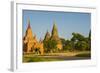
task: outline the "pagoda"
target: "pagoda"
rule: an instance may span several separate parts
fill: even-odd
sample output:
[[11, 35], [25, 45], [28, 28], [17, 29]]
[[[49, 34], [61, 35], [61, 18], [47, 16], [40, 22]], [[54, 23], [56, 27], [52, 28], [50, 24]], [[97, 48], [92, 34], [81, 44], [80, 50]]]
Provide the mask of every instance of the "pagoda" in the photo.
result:
[[33, 36], [32, 30], [30, 24], [30, 20], [28, 20], [28, 27], [27, 27], [25, 35], [23, 39], [23, 51], [26, 53], [36, 53], [38, 50], [39, 54], [43, 55], [44, 51], [43, 46], [43, 42], [41, 41], [38, 42], [36, 38], [36, 35]]

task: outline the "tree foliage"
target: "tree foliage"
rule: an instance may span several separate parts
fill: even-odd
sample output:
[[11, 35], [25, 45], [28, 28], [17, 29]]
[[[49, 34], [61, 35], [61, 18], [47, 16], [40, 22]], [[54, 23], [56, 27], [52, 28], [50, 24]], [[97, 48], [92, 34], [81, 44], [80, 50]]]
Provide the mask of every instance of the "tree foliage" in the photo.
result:
[[77, 50], [90, 50], [90, 46], [88, 45], [90, 45], [89, 40], [90, 42], [89, 37], [91, 36], [85, 37], [82, 35], [78, 33], [72, 33], [73, 37], [72, 36], [71, 41], [75, 42], [74, 43], [74, 48]]
[[53, 40], [51, 40], [49, 39], [48, 41], [44, 41], [44, 44], [45, 52], [55, 52], [55, 51], [57, 48], [56, 44], [57, 46], [57, 42]]
[[[63, 50], [63, 51], [66, 50], [71, 51], [75, 50], [82, 51], [87, 50], [91, 50], [91, 32], [89, 32], [89, 36], [87, 37], [83, 36], [82, 34], [73, 32], [72, 34], [72, 38], [68, 40], [63, 39], [65, 38], [60, 38], [61, 42], [62, 42]], [[57, 46], [57, 41], [49, 39], [48, 41], [44, 41], [44, 44], [45, 52], [57, 52], [57, 48], [56, 44]]]
[[90, 36], [91, 33], [89, 31], [89, 36], [87, 37], [84, 36], [79, 33], [77, 33], [73, 32], [72, 34], [72, 38], [69, 40], [62, 39], [63, 46], [63, 50], [70, 50], [68, 51], [77, 50], [81, 51], [84, 50], [90, 50], [91, 46], [91, 38], [90, 40], [91, 34]]
[[73, 42], [69, 40], [66, 40], [64, 47], [63, 45], [63, 50], [67, 50], [72, 51], [74, 46], [73, 47]]

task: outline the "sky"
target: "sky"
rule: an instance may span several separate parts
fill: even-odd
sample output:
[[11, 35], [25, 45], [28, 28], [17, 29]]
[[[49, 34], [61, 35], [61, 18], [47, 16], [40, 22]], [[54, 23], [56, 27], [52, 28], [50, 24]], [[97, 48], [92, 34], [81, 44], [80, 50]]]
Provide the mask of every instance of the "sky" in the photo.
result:
[[60, 37], [66, 39], [70, 39], [72, 37], [72, 33], [75, 32], [79, 33], [85, 36], [88, 36], [89, 32], [91, 28], [91, 15], [90, 13], [86, 13], [72, 12], [64, 12], [48, 11], [44, 11], [28, 10], [23, 10], [23, 15], [22, 13], [23, 17], [22, 15], [23, 19], [23, 35], [24, 37], [28, 24], [28, 19], [30, 20], [30, 24], [32, 29], [33, 36], [35, 33], [38, 40], [41, 39], [39, 38], [44, 39], [44, 37], [47, 31], [49, 31], [51, 35], [51, 33], [53, 25], [54, 21], [55, 22], [58, 29], [59, 38]]

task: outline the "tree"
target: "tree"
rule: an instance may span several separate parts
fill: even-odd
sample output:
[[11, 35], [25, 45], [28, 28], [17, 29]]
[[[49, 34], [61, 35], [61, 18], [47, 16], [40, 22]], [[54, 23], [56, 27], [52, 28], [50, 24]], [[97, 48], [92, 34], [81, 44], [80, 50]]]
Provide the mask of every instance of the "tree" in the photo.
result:
[[71, 40], [72, 41], [81, 41], [85, 40], [85, 37], [82, 35], [78, 33], [74, 33], [74, 31], [72, 34], [73, 36]]
[[86, 50], [88, 46], [88, 44], [84, 41], [78, 41], [75, 45], [75, 49], [78, 50]]
[[66, 40], [64, 38], [60, 38], [63, 48], [66, 44]]
[[89, 36], [89, 40], [91, 40], [91, 31], [90, 29]]
[[88, 43], [88, 47], [87, 50], [91, 50], [91, 29], [89, 32], [89, 36], [87, 38], [88, 42], [86, 43]]
[[64, 47], [63, 45], [63, 50], [67, 50], [72, 51], [74, 46], [72, 41], [68, 40], [66, 40]]
[[78, 33], [72, 33], [73, 37], [72, 36], [71, 41], [75, 42], [74, 43], [74, 48], [77, 50], [89, 50], [89, 44], [90, 46], [89, 40], [90, 34], [89, 37], [85, 37], [82, 35]]
[[56, 47], [57, 43], [57, 42], [53, 40], [48, 39], [50, 40], [44, 42], [45, 52], [55, 52], [57, 48], [57, 45]]

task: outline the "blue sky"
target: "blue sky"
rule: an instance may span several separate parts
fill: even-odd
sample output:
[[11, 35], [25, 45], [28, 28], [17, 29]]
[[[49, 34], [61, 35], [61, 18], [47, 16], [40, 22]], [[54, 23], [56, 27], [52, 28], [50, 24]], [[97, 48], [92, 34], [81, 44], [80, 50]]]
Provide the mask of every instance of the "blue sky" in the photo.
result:
[[27, 28], [28, 24], [28, 19], [30, 19], [31, 28], [32, 28], [33, 35], [36, 34], [38, 41], [40, 38], [44, 39], [45, 34], [47, 31], [47, 30], [51, 33], [54, 21], [55, 21], [58, 29], [59, 34], [59, 38], [60, 37], [67, 39], [70, 39], [72, 36], [72, 32], [77, 32], [85, 36], [88, 36], [88, 34], [91, 28], [91, 15], [90, 13], [86, 13], [72, 12], [63, 12], [47, 11], [41, 11], [27, 10], [23, 10], [23, 37], [25, 34], [25, 32]]

